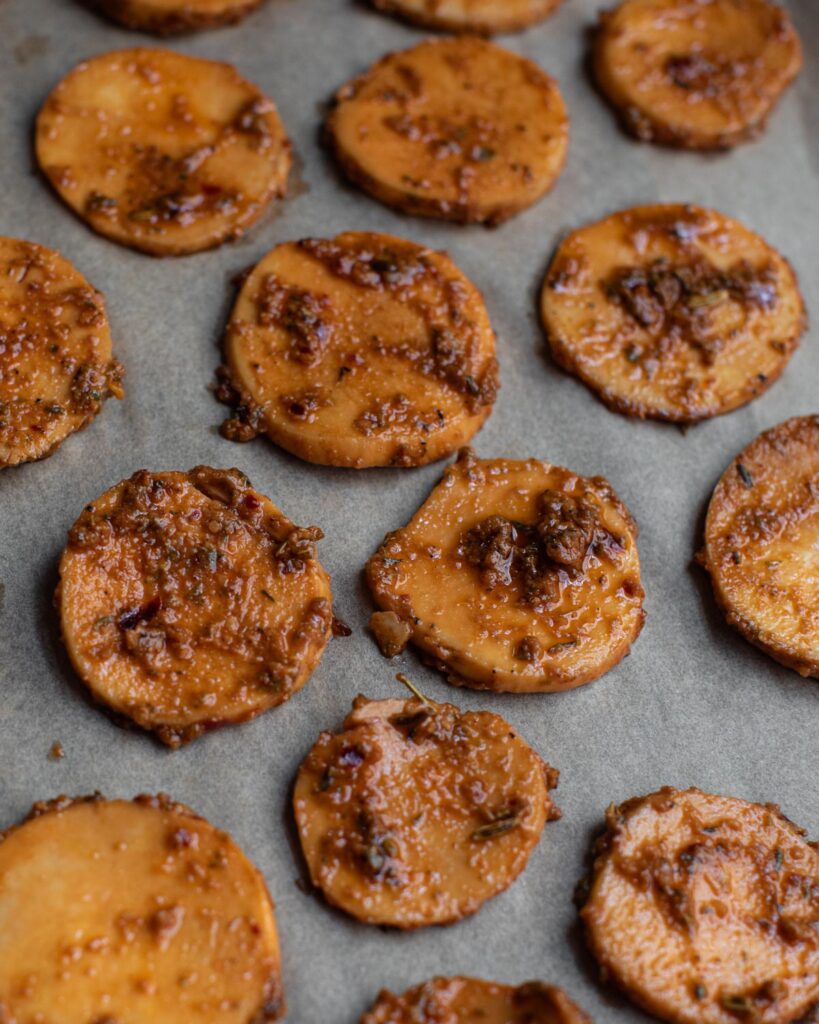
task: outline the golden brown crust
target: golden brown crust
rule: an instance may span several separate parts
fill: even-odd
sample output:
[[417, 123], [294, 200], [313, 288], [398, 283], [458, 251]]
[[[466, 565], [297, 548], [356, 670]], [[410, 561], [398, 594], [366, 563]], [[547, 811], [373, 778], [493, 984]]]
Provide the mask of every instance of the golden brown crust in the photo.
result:
[[417, 466], [446, 456], [470, 439], [489, 415], [499, 386], [494, 334], [481, 295], [446, 255], [392, 236], [367, 232], [348, 232], [333, 239], [309, 239], [279, 245], [258, 264], [243, 285], [225, 335], [225, 361], [217, 396], [235, 406], [235, 414], [222, 428], [223, 436], [244, 442], [260, 431], [291, 453], [312, 462], [357, 468], [388, 465]]
[[229, 65], [185, 56], [166, 49], [135, 48], [102, 54], [80, 64], [55, 87], [37, 117], [36, 149], [39, 165], [63, 201], [94, 230], [119, 243], [155, 255], [180, 255], [204, 250], [238, 237], [257, 220], [275, 197], [285, 196], [292, 149], [273, 102]]
[[598, 843], [589, 892], [581, 913], [588, 942], [604, 973], [649, 1013], [674, 1024], [787, 1024], [804, 1019], [819, 1005], [819, 849], [773, 805], [761, 805], [691, 789], [684, 791], [667, 788], [608, 809], [606, 833]]
[[536, 460], [480, 460], [464, 451], [406, 527], [389, 534], [367, 564], [366, 575], [376, 603], [408, 624], [413, 641], [454, 684], [501, 691], [524, 692], [562, 690], [594, 680], [624, 658], [643, 626], [642, 591], [634, 522], [604, 478], [586, 478]]
[[549, 16], [560, 6], [562, 0], [372, 0], [375, 7], [419, 26], [430, 29], [483, 35], [519, 31]]
[[299, 770], [294, 793], [294, 809], [302, 847], [312, 881], [329, 902], [362, 921], [405, 929], [453, 922], [477, 911], [486, 900], [505, 890], [526, 865], [547, 820], [559, 816], [548, 793], [557, 783], [557, 775], [499, 716], [488, 712], [462, 712], [454, 706], [419, 699], [371, 701], [359, 696], [340, 733], [323, 732]]
[[441, 1024], [474, 1024], [478, 1020], [483, 1024], [591, 1024], [590, 1019], [561, 989], [538, 982], [529, 982], [515, 987], [468, 977], [435, 977], [398, 995], [383, 989], [373, 1006], [361, 1019], [361, 1024]]
[[562, 167], [568, 143], [568, 116], [556, 82], [535, 64], [484, 40], [464, 36], [425, 41], [412, 49], [387, 55], [361, 76], [339, 89], [326, 124], [326, 138], [345, 174], [376, 199], [407, 213], [464, 223], [498, 224], [536, 201], [552, 186]]
[[279, 947], [272, 902], [262, 876], [228, 835], [165, 795], [137, 797], [134, 801], [107, 801], [98, 795], [73, 799], [62, 797], [35, 805], [24, 822], [0, 834], [0, 876], [3, 880], [3, 899], [0, 908], [0, 1016], [11, 1021], [111, 1021], [138, 1018], [161, 1024], [223, 1021], [227, 1024], [271, 1024], [285, 1013]]
[[806, 312], [795, 274], [786, 260], [762, 239], [741, 224], [713, 210], [682, 204], [655, 204], [622, 211], [571, 233], [559, 246], [546, 276], [541, 297], [541, 316], [553, 356], [560, 366], [577, 376], [611, 408], [626, 415], [690, 424], [736, 409], [766, 391], [783, 372], [806, 326]]
[[86, 508], [73, 527], [61, 559], [57, 601], [64, 640], [73, 665], [95, 699], [176, 747], [216, 726], [245, 721], [287, 700], [309, 679], [332, 633], [330, 580], [314, 554], [319, 528], [297, 528], [239, 472], [197, 467], [187, 473], [141, 471], [111, 489]]
[[710, 502], [706, 523], [703, 564], [711, 575], [715, 596], [729, 623], [773, 658], [803, 675], [819, 677], [819, 502], [819, 416], [796, 417], [764, 432], [733, 460], [719, 481]]
[[263, 0], [85, 0], [88, 4], [128, 28], [161, 36], [175, 35], [215, 28], [238, 23], [260, 6]]
[[44, 457], [52, 453], [70, 434], [84, 427], [99, 413], [107, 397], [123, 397], [121, 365], [112, 358], [110, 331], [103, 298], [76, 268], [55, 251], [30, 242], [0, 236], [0, 469]]
[[600, 87], [617, 110], [625, 128], [641, 140], [690, 149], [726, 149], [760, 134], [778, 99], [802, 67], [801, 43], [784, 8], [768, 0], [626, 0], [617, 7], [601, 13], [593, 51], [594, 71]]

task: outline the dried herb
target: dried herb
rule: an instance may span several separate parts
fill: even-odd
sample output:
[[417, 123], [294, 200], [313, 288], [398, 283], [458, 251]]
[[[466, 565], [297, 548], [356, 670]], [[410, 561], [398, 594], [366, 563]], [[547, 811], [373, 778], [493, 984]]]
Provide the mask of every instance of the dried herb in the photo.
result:
[[747, 468], [741, 463], [737, 463], [737, 470], [745, 486], [750, 490], [754, 485], [754, 481], [753, 477]]
[[432, 707], [432, 703], [408, 678], [404, 673], [397, 673], [395, 679], [410, 690], [414, 696], [428, 706]]
[[272, 602], [275, 602], [275, 598], [271, 595], [267, 589], [261, 587], [261, 594], [267, 599]]
[[471, 839], [480, 841], [490, 839], [505, 834], [518, 826], [519, 820], [518, 815], [510, 815], [489, 823], [474, 830], [471, 835]]
[[736, 995], [728, 995], [721, 998], [721, 1002], [724, 1008], [732, 1012], [744, 1014], [750, 1012], [752, 1008], [752, 1004], [751, 1000], [748, 996]]

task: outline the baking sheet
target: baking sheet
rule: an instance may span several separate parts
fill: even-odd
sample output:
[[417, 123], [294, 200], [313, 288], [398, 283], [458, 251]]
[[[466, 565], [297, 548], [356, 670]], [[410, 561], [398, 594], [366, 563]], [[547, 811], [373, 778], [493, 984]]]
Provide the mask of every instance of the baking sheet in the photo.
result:
[[[501, 42], [538, 61], [560, 81], [572, 119], [572, 144], [565, 172], [547, 199], [499, 229], [462, 228], [395, 215], [343, 183], [318, 143], [321, 106], [337, 86], [390, 49], [412, 45], [424, 36], [351, 0], [274, 0], [240, 26], [171, 42], [179, 51], [231, 61], [275, 99], [300, 157], [303, 188], [237, 244], [185, 259], [156, 261], [95, 237], [60, 204], [32, 167], [31, 121], [50, 88], [79, 58], [149, 41], [105, 22], [71, 0], [1, 0], [0, 5], [0, 232], [54, 246], [71, 259], [107, 297], [117, 355], [127, 367], [127, 394], [47, 461], [0, 473], [0, 827], [20, 818], [35, 799], [100, 790], [111, 796], [165, 790], [232, 832], [264, 872], [278, 907], [290, 1022], [353, 1024], [383, 985], [399, 991], [436, 973], [470, 973], [513, 983], [536, 977], [563, 985], [598, 1022], [621, 1024], [647, 1019], [601, 983], [578, 935], [572, 894], [607, 804], [666, 785], [693, 785], [758, 801], [777, 801], [794, 820], [819, 836], [819, 685], [778, 666], [727, 628], [701, 571], [691, 566], [709, 494], [726, 463], [759, 432], [789, 416], [819, 410], [819, 337], [810, 330], [779, 384], [750, 406], [689, 431], [619, 418], [548, 361], [536, 315], [536, 296], [553, 247], [567, 229], [633, 203], [685, 200], [715, 206], [759, 231], [794, 262], [809, 306], [819, 318], [819, 119], [816, 0], [793, 0], [791, 8], [805, 44], [807, 66], [759, 141], [718, 157], [666, 151], [626, 139], [584, 75], [585, 35], [599, 0], [568, 0], [551, 21]], [[232, 278], [280, 241], [347, 229], [386, 230], [448, 251], [484, 291], [499, 341], [503, 386], [494, 414], [475, 442], [480, 455], [536, 456], [610, 479], [638, 519], [648, 620], [630, 658], [595, 683], [561, 695], [495, 695], [453, 689], [409, 652], [393, 664], [382, 659], [365, 630], [370, 608], [360, 569], [385, 532], [405, 522], [440, 475], [440, 467], [359, 472], [310, 467], [261, 440], [237, 447], [216, 432], [223, 412], [208, 389], [218, 358], [217, 342], [233, 295]], [[332, 573], [337, 613], [355, 629], [352, 637], [333, 641], [310, 683], [292, 701], [246, 726], [228, 728], [171, 753], [140, 732], [122, 731], [85, 700], [62, 651], [52, 604], [57, 560], [66, 532], [85, 502], [139, 468], [187, 468], [198, 463], [239, 467], [293, 519], [325, 528], [320, 558]], [[400, 695], [394, 672], [404, 670], [433, 698], [498, 711], [562, 774], [557, 796], [564, 819], [549, 825], [522, 878], [473, 917], [455, 926], [402, 935], [356, 924], [296, 887], [301, 868], [288, 800], [295, 770], [320, 730], [338, 726], [355, 695]], [[46, 756], [57, 739], [67, 755], [56, 763]]]

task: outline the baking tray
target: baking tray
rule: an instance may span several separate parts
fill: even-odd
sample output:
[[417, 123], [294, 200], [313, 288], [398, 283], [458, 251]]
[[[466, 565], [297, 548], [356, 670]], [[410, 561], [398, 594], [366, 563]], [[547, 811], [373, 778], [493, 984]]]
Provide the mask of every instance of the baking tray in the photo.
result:
[[[105, 22], [72, 0], [1, 0], [0, 232], [54, 246], [70, 258], [107, 297], [117, 355], [127, 367], [127, 395], [50, 458], [0, 475], [0, 826], [19, 819], [35, 799], [102, 789], [109, 796], [166, 790], [232, 833], [261, 868], [277, 903], [290, 1022], [354, 1024], [382, 986], [400, 990], [437, 973], [467, 973], [514, 983], [534, 977], [562, 984], [599, 1023], [622, 1024], [647, 1018], [599, 981], [577, 930], [573, 893], [607, 804], [670, 783], [779, 803], [792, 819], [819, 835], [819, 685], [779, 666], [726, 627], [702, 571], [692, 566], [709, 495], [725, 464], [758, 432], [792, 415], [818, 411], [819, 358], [816, 331], [808, 332], [780, 382], [750, 406], [690, 430], [629, 420], [609, 412], [580, 384], [550, 363], [536, 317], [536, 298], [551, 252], [566, 230], [633, 203], [685, 200], [714, 206], [754, 227], [794, 263], [809, 307], [819, 311], [819, 103], [819, 5], [810, 0], [790, 4], [806, 49], [806, 67], [759, 140], [716, 157], [668, 151], [628, 140], [584, 72], [587, 37], [599, 0], [569, 0], [543, 25], [500, 41], [543, 65], [561, 84], [573, 122], [569, 162], [551, 195], [499, 229], [465, 228], [395, 215], [342, 182], [319, 142], [322, 107], [335, 88], [389, 50], [411, 46], [424, 35], [350, 0], [272, 0], [240, 26], [171, 42], [179, 51], [232, 62], [276, 100], [299, 157], [294, 196], [236, 244], [190, 258], [157, 261], [97, 238], [66, 210], [32, 167], [32, 119], [51, 87], [79, 58], [149, 41]], [[480, 455], [534, 456], [609, 478], [638, 519], [648, 619], [630, 657], [596, 683], [557, 695], [500, 695], [453, 689], [409, 652], [392, 664], [382, 659], [365, 628], [371, 610], [360, 569], [386, 531], [405, 523], [438, 478], [442, 468], [356, 471], [310, 467], [261, 440], [239, 447], [218, 436], [223, 411], [209, 391], [235, 276], [280, 241], [347, 229], [385, 230], [448, 251], [483, 290], [498, 337], [503, 386], [495, 411], [475, 442]], [[325, 528], [320, 558], [332, 573], [337, 612], [355, 632], [332, 642], [309, 684], [288, 703], [248, 725], [225, 729], [172, 753], [141, 733], [121, 730], [83, 698], [61, 647], [52, 601], [59, 551], [83, 504], [138, 468], [187, 468], [198, 463], [239, 467], [293, 519]], [[320, 730], [338, 726], [355, 695], [400, 695], [395, 671], [403, 670], [433, 698], [502, 713], [562, 775], [557, 797], [564, 818], [548, 828], [522, 877], [470, 920], [406, 935], [355, 924], [297, 886], [302, 871], [289, 805], [293, 773]], [[66, 749], [63, 761], [47, 759], [56, 740]]]

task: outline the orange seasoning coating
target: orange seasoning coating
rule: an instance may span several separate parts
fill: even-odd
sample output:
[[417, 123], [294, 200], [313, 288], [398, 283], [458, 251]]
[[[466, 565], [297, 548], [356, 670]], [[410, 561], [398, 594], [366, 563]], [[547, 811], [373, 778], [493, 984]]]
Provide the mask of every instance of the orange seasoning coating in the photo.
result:
[[819, 415], [793, 418], [760, 434], [726, 469], [712, 496], [706, 520], [705, 545], [701, 558], [711, 576], [715, 595], [730, 624], [776, 660], [806, 676], [819, 677]]
[[559, 246], [546, 276], [541, 299], [541, 316], [555, 361], [590, 387], [610, 408], [628, 415], [690, 424], [734, 409], [763, 393], [783, 372], [806, 325], [805, 309], [794, 272], [786, 260], [763, 240], [736, 221], [710, 209], [680, 204], [660, 204], [627, 209], [571, 233]]
[[531, 982], [515, 987], [467, 977], [436, 977], [397, 996], [385, 990], [380, 993], [374, 1005], [361, 1019], [361, 1024], [588, 1024], [591, 1020], [561, 989], [538, 982]]
[[389, 465], [416, 466], [445, 456], [473, 437], [491, 411], [499, 385], [494, 334], [480, 293], [446, 255], [389, 235], [352, 231], [331, 239], [309, 239], [279, 245], [259, 263], [242, 287], [225, 336], [225, 362], [218, 394], [237, 409], [223, 429], [224, 436], [243, 441], [262, 431], [291, 453], [313, 462], [358, 468]]
[[425, 41], [410, 50], [389, 54], [361, 76], [339, 89], [325, 128], [328, 141], [344, 173], [375, 198], [406, 213], [460, 222], [500, 223], [538, 200], [550, 189], [561, 170], [568, 145], [568, 115], [556, 82], [534, 63], [484, 40], [464, 36]]
[[57, 601], [63, 635], [72, 663], [94, 698], [176, 747], [215, 726], [244, 721], [285, 701], [306, 683], [331, 635], [332, 617], [329, 578], [315, 556], [315, 542], [323, 535], [317, 527], [297, 528], [237, 470], [216, 470], [200, 466], [186, 473], [139, 471], [89, 504], [72, 528], [61, 561]]
[[684, 148], [709, 150], [727, 148], [759, 135], [767, 118], [803, 64], [800, 41], [785, 9], [771, 0], [625, 0], [618, 7], [602, 13], [594, 47], [594, 68], [598, 83], [620, 115], [625, 128], [640, 139]]
[[330, 903], [363, 922], [407, 929], [454, 922], [477, 911], [485, 901], [506, 889], [526, 865], [547, 821], [559, 815], [549, 795], [559, 776], [498, 716], [489, 712], [462, 712], [452, 705], [417, 699], [369, 701], [359, 696], [340, 733], [323, 732], [299, 769], [294, 794], [294, 809], [302, 847], [312, 881]]
[[262, 4], [262, 0], [91, 0], [92, 4], [104, 14], [128, 28], [164, 36], [220, 27], [238, 22]]
[[490, 35], [495, 33], [517, 31], [545, 18], [554, 12], [562, 0], [373, 0], [374, 6], [389, 13], [395, 14], [412, 23], [431, 29]]
[[110, 331], [103, 298], [76, 268], [55, 251], [30, 242], [0, 236], [0, 469], [48, 456], [72, 433], [82, 428], [97, 415], [108, 396], [123, 397], [121, 365], [112, 358]]
[[774, 804], [762, 805], [691, 789], [683, 791], [667, 788], [608, 809], [606, 833], [598, 843], [590, 887], [581, 914], [590, 946], [604, 973], [647, 1012], [673, 1024], [784, 1024], [812, 1020], [819, 996], [819, 848], [805, 839], [803, 831], [785, 818]]
[[41, 169], [65, 203], [97, 232], [117, 242], [154, 255], [178, 255], [202, 251], [237, 237], [260, 217], [273, 198], [285, 195], [292, 150], [273, 102], [228, 64], [185, 56], [166, 49], [138, 48], [105, 53], [78, 64], [53, 90], [37, 117], [36, 154]]
[[104, 1024], [145, 1020], [155, 1024], [271, 1024], [284, 1014], [279, 945], [272, 903], [262, 876], [231, 838], [186, 808], [163, 796], [107, 801], [98, 796], [38, 803], [23, 823], [0, 834], [0, 1018], [10, 1024], [63, 1021]]
[[624, 658], [642, 628], [643, 614], [636, 524], [603, 477], [587, 478], [537, 460], [478, 459], [465, 450], [407, 525], [389, 535], [367, 564], [367, 578], [376, 603], [410, 625], [412, 639], [455, 684], [495, 690], [519, 692], [563, 690], [595, 679]]

